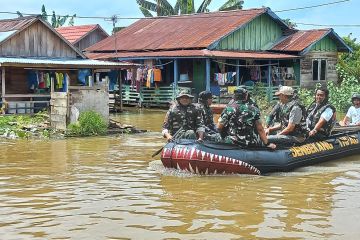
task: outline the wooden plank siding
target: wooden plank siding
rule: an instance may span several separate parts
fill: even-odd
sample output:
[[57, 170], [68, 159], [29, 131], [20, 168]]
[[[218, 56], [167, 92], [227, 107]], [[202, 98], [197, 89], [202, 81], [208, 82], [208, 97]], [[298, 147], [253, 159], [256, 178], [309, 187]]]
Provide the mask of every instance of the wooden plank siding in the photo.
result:
[[78, 49], [83, 50], [106, 38], [108, 37], [103, 33], [103, 32], [98, 29], [96, 29], [96, 30], [90, 33], [85, 37], [75, 44], [74, 44]]
[[337, 50], [337, 46], [335, 42], [328, 36], [326, 36], [314, 45], [311, 47], [311, 51], [319, 51], [336, 52]]
[[250, 22], [245, 26], [238, 30], [232, 33], [220, 41], [216, 48], [218, 50], [238, 50], [236, 51], [245, 50], [267, 50], [269, 46], [279, 39], [282, 35], [282, 30], [280, 26], [273, 20], [267, 15], [263, 14]]
[[54, 33], [40, 22], [37, 22], [20, 32], [16, 35], [5, 42], [0, 46], [0, 55], [5, 56], [28, 57], [53, 57], [76, 58], [76, 52]]
[[[332, 81], [337, 82], [338, 80], [338, 75], [336, 70], [337, 58], [337, 52], [312, 51], [305, 55], [304, 59], [301, 60], [301, 64], [300, 68], [301, 74], [301, 87], [312, 87], [316, 85], [316, 83], [323, 83], [328, 81]], [[314, 81], [313, 78], [312, 65], [312, 61], [315, 59], [325, 59], [327, 62], [326, 77], [326, 81], [322, 80]]]

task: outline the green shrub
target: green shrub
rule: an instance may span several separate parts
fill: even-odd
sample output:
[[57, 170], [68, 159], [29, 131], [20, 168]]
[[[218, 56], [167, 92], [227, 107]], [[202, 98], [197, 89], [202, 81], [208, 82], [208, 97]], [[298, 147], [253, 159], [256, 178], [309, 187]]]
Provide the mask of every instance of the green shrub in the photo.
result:
[[335, 107], [339, 112], [345, 113], [347, 110], [351, 105], [351, 97], [353, 93], [360, 93], [360, 85], [358, 84], [358, 80], [353, 76], [351, 75], [341, 67], [337, 65], [337, 69], [339, 76], [342, 80], [343, 81], [339, 84], [338, 84], [331, 82], [328, 83], [328, 88], [330, 92], [330, 101]]
[[92, 111], [85, 111], [80, 114], [79, 119], [77, 123], [69, 124], [67, 133], [68, 135], [85, 136], [98, 135], [102, 135], [106, 133], [107, 131], [107, 124], [100, 114], [96, 112]]

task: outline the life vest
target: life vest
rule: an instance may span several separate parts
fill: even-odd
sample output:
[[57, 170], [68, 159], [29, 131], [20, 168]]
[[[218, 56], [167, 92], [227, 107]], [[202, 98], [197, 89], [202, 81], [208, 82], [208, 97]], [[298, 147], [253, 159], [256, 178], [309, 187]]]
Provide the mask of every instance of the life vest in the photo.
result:
[[[328, 103], [322, 105], [316, 109], [316, 104], [314, 101], [309, 107], [307, 111], [308, 116], [306, 122], [308, 131], [312, 130], [318, 122], [320, 119], [321, 115], [327, 108], [331, 108], [334, 114], [335, 114], [336, 110], [335, 107]], [[327, 136], [331, 135], [331, 131], [335, 124], [336, 118], [335, 120], [334, 115], [330, 118], [330, 120], [326, 122], [318, 132]]]
[[279, 116], [282, 126], [283, 129], [287, 127], [289, 123], [290, 114], [294, 106], [299, 106], [302, 112], [302, 117], [300, 123], [295, 125], [295, 129], [288, 135], [294, 136], [298, 136], [304, 134], [304, 127], [306, 111], [305, 107], [296, 99], [292, 99], [291, 101], [286, 104], [280, 106], [280, 111]]

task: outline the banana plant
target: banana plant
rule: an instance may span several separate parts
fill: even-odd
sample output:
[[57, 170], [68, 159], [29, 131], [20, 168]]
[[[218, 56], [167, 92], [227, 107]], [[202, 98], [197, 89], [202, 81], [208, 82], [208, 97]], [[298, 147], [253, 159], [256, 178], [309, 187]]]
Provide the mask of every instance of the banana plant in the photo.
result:
[[[166, 0], [153, 0], [156, 2], [152, 2], [149, 0], [135, 0], [138, 4], [141, 11], [145, 17], [153, 17], [152, 11], [157, 16], [163, 16], [176, 15], [198, 13], [209, 12], [209, 6], [212, 0], [203, 0], [199, 7], [195, 12], [195, 7], [194, 0], [177, 0], [174, 7]], [[244, 1], [240, 0], [228, 0], [217, 10], [221, 11], [225, 11], [237, 9], [242, 9]]]
[[[74, 24], [74, 20], [76, 16], [76, 14], [75, 14], [71, 16], [68, 15], [64, 16], [59, 16], [55, 14], [55, 11], [52, 11], [51, 22], [48, 21], [48, 15], [44, 4], [41, 8], [41, 13], [40, 15], [43, 20], [48, 22], [55, 28], [65, 25], [66, 21], [69, 19], [68, 25], [71, 26], [75, 25]], [[19, 11], [17, 11], [18, 18], [19, 17], [23, 17], [23, 14]]]

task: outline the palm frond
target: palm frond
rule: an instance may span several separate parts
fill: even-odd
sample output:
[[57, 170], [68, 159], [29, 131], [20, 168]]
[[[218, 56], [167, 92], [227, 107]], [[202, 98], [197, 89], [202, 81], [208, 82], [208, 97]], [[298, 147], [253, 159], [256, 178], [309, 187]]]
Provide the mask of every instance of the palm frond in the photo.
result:
[[197, 11], [197, 13], [209, 12], [208, 6], [209, 6], [212, 0], [203, 0], [203, 1]]
[[242, 9], [243, 7], [243, 5], [244, 1], [240, 0], [229, 0], [219, 8], [219, 11], [227, 11], [231, 10]]
[[141, 11], [145, 17], [153, 17], [153, 16], [149, 10], [141, 6], [139, 6], [139, 7]]
[[[174, 15], [175, 13], [173, 7], [165, 0], [157, 0], [157, 4], [144, 0], [136, 0], [139, 6], [149, 11], [157, 13], [158, 16]], [[144, 13], [140, 7], [140, 10]]]
[[17, 11], [16, 12], [18, 16], [19, 17], [23, 17], [23, 14], [21, 12]]
[[72, 16], [71, 17], [68, 24], [70, 26], [74, 26], [74, 21], [76, 20], [74, 20], [76, 16], [76, 14], [75, 14]]

